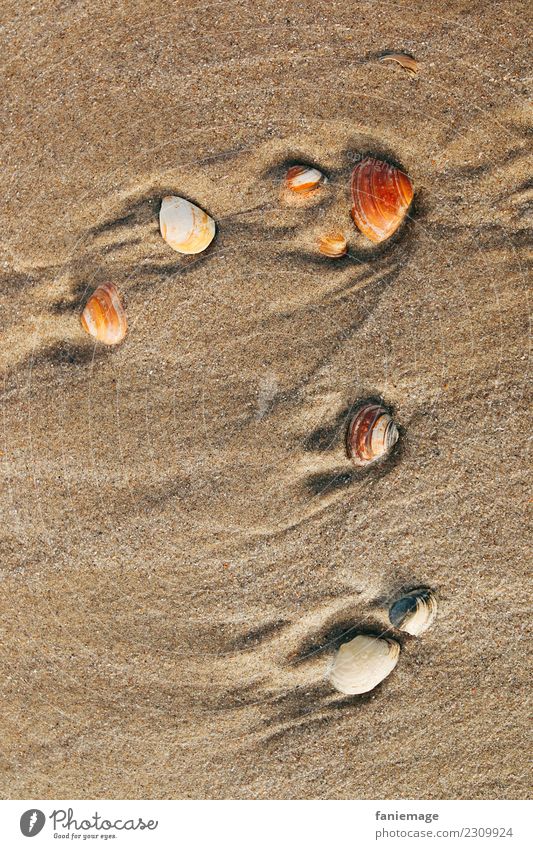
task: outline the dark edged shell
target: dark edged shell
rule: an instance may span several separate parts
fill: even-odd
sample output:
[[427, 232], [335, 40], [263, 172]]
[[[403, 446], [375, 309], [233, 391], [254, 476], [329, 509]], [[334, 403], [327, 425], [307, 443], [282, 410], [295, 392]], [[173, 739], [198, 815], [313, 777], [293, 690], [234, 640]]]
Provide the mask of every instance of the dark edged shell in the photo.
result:
[[357, 164], [352, 173], [351, 183], [352, 205], [351, 215], [355, 224], [362, 233], [373, 242], [378, 243], [386, 240], [396, 231], [403, 221], [410, 207], [414, 193], [412, 183], [406, 174], [391, 164], [373, 157], [366, 157]]
[[423, 633], [430, 627], [434, 620], [437, 612], [437, 602], [434, 594], [428, 589], [417, 589], [396, 600], [389, 609], [389, 618], [392, 625], [398, 629], [415, 636]]
[[126, 315], [117, 288], [111, 283], [106, 283], [99, 286], [89, 298], [81, 315], [81, 324], [85, 331], [99, 341], [107, 345], [116, 345], [124, 339], [127, 331], [127, 324]]
[[399, 437], [399, 431], [389, 411], [383, 406], [376, 402], [369, 401], [361, 404], [355, 413], [349, 425], [346, 438], [346, 446], [348, 454], [355, 464], [359, 466], [367, 465], [388, 455]]

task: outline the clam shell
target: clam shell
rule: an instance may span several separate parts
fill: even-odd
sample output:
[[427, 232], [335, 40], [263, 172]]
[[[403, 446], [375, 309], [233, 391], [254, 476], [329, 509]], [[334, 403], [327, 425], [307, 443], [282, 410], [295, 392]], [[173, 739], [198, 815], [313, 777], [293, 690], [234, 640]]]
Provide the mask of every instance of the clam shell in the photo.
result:
[[319, 253], [331, 258], [336, 258], [344, 256], [347, 252], [348, 248], [347, 241], [343, 233], [338, 232], [334, 233], [330, 233], [319, 237], [318, 244]]
[[419, 635], [426, 631], [434, 621], [437, 611], [437, 602], [433, 593], [428, 589], [420, 589], [405, 595], [394, 602], [389, 609], [389, 619], [393, 626], [412, 635]]
[[126, 315], [117, 288], [111, 283], [106, 283], [99, 286], [88, 300], [81, 315], [81, 324], [85, 331], [99, 341], [107, 345], [116, 345], [124, 339], [127, 331], [127, 324]]
[[351, 212], [354, 223], [364, 235], [372, 241], [378, 243], [387, 239], [399, 228], [407, 213], [413, 198], [413, 187], [408, 175], [388, 163], [372, 157], [366, 157], [356, 165], [352, 173], [351, 188], [353, 206]]
[[399, 431], [392, 417], [386, 408], [375, 402], [364, 402], [355, 413], [348, 428], [346, 440], [347, 452], [356, 465], [364, 466], [388, 455], [399, 437]]
[[373, 689], [388, 676], [397, 664], [400, 652], [400, 646], [395, 640], [363, 635], [359, 635], [340, 647], [335, 658], [330, 675], [330, 681], [337, 690], [348, 695], [353, 695], [365, 693]]
[[317, 169], [312, 167], [300, 165], [296, 165], [289, 168], [287, 172], [285, 181], [287, 189], [293, 192], [301, 194], [309, 194], [317, 189], [322, 182], [325, 181], [325, 176]]
[[175, 196], [168, 196], [163, 198], [159, 216], [161, 233], [166, 242], [176, 251], [183, 254], [198, 254], [205, 250], [213, 240], [216, 228], [214, 220], [207, 213], [191, 202], [183, 198]]

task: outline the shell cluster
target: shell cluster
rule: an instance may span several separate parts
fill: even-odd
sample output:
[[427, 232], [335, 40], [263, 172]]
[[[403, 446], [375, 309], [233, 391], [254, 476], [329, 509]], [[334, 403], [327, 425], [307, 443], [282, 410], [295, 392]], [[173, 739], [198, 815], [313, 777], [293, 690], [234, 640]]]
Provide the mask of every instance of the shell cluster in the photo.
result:
[[391, 164], [373, 157], [366, 157], [353, 168], [351, 183], [352, 205], [351, 213], [354, 223], [365, 236], [375, 243], [380, 243], [391, 237], [401, 225], [410, 207], [414, 193], [412, 183], [406, 174]]
[[99, 341], [107, 345], [116, 345], [124, 339], [127, 331], [127, 323], [126, 314], [117, 288], [111, 283], [106, 283], [99, 286], [89, 298], [81, 315], [81, 324], [85, 331]]
[[163, 198], [159, 216], [161, 233], [163, 238], [170, 246], [174, 250], [182, 254], [191, 255], [203, 252], [213, 240], [216, 230], [215, 222], [207, 213], [191, 202], [181, 197], [175, 196], [168, 196]]
[[347, 695], [355, 695], [365, 693], [373, 689], [390, 674], [397, 664], [400, 653], [400, 646], [394, 639], [363, 635], [358, 635], [351, 641], [342, 645], [336, 654], [330, 674], [330, 680], [332, 684], [338, 691]]
[[433, 624], [437, 611], [437, 602], [434, 594], [428, 589], [419, 589], [401, 597], [392, 604], [389, 610], [389, 618], [392, 625], [396, 628], [412, 635], [418, 636], [423, 633]]
[[[359, 635], [341, 646], [336, 653], [329, 675], [329, 679], [334, 688], [345, 695], [356, 695], [368, 692], [382, 682], [395, 668], [400, 656], [400, 644], [390, 637], [381, 636]], [[423, 634], [432, 624], [437, 612], [437, 602], [434, 593], [426, 588], [420, 588], [402, 596], [393, 602], [388, 611], [390, 623], [394, 628], [415, 636]]]
[[347, 431], [346, 444], [348, 455], [357, 466], [365, 466], [373, 462], [388, 456], [399, 437], [399, 431], [390, 413], [384, 406], [374, 402], [365, 402], [359, 406], [350, 423]]

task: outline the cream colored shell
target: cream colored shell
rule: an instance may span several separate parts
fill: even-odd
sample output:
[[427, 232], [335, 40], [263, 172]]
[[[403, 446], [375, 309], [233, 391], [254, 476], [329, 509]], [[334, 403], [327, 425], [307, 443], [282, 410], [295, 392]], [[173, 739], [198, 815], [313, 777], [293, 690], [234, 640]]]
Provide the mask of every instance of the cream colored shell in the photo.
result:
[[365, 693], [373, 689], [388, 676], [397, 664], [400, 652], [400, 645], [392, 639], [363, 635], [359, 635], [351, 641], [342, 645], [337, 652], [330, 675], [330, 680], [334, 687], [343, 694], [352, 695]]
[[160, 214], [160, 227], [161, 233], [166, 242], [176, 251], [183, 254], [197, 254], [205, 250], [213, 240], [216, 228], [214, 220], [204, 211], [194, 204], [183, 198], [175, 196], [168, 196], [162, 199]]
[[392, 604], [389, 611], [389, 618], [392, 625], [400, 630], [415, 636], [419, 635], [426, 631], [434, 621], [437, 611], [437, 602], [433, 593], [426, 589], [420, 589], [401, 597]]

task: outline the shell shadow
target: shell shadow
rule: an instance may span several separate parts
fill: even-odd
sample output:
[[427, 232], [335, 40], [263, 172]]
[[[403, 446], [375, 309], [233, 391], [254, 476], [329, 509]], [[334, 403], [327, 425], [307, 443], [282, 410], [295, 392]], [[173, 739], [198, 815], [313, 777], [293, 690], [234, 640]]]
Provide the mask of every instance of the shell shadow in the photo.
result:
[[324, 653], [331, 656], [344, 644], [350, 641], [359, 635], [378, 637], [394, 634], [394, 638], [402, 645], [406, 642], [405, 635], [397, 632], [391, 624], [384, 627], [382, 620], [373, 615], [362, 619], [355, 617], [340, 619], [324, 627], [314, 635], [305, 639], [296, 652], [291, 655], [287, 662], [291, 666], [298, 666], [315, 658], [317, 654]]

